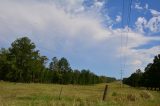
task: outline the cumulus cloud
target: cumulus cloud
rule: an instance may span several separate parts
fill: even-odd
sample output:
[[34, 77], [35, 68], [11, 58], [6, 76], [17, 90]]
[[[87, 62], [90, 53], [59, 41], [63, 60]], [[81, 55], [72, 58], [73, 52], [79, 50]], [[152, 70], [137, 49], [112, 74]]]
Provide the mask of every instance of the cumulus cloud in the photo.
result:
[[77, 37], [81, 35], [82, 36], [88, 37], [94, 40], [100, 40], [109, 35], [101, 26], [99, 21], [93, 17], [89, 16], [86, 15], [89, 15], [85, 13], [78, 16], [72, 14], [72, 12], [68, 13], [69, 12], [65, 12], [65, 9], [58, 7], [54, 3], [43, 3], [35, 2], [37, 3], [32, 2], [27, 4], [23, 2], [16, 1], [6, 2], [4, 0], [4, 3], [1, 3], [1, 10], [0, 8], [1, 16], [0, 14], [1, 20], [0, 19], [1, 25], [1, 27], [6, 27], [5, 30], [1, 31], [2, 32], [10, 30], [11, 32], [9, 33], [15, 33], [22, 32], [19, 34], [23, 33], [27, 33], [32, 31], [36, 33], [41, 33], [41, 34], [37, 36], [42, 37], [41, 39], [45, 38], [43, 34], [50, 34], [50, 37], [54, 39], [55, 35], [58, 38], [64, 39], [65, 37], [68, 38], [72, 38]]
[[160, 12], [156, 10], [152, 9], [150, 9], [150, 11], [153, 17], [149, 19], [148, 24], [147, 22], [146, 29], [147, 27], [150, 31], [155, 32], [159, 32], [160, 30]]
[[152, 9], [150, 9], [150, 11], [153, 17], [151, 17], [148, 21], [143, 17], [138, 17], [136, 23], [135, 21], [136, 29], [136, 30], [142, 33], [144, 33], [144, 29], [149, 29], [149, 30], [151, 33], [160, 32], [160, 12]]
[[155, 32], [159, 32], [160, 30], [160, 16], [156, 17], [152, 17], [148, 22], [147, 26], [145, 26], [151, 30], [149, 31]]
[[135, 3], [135, 9], [142, 10], [144, 8], [140, 6], [140, 3]]
[[143, 17], [138, 17], [137, 21], [135, 22], [136, 28], [137, 31], [141, 33], [144, 33], [144, 27], [146, 26], [147, 22], [147, 20]]
[[116, 22], [121, 22], [122, 19], [121, 16], [117, 15], [119, 16], [116, 16]]
[[96, 0], [95, 1], [94, 5], [98, 8], [100, 8], [104, 5], [104, 1]]
[[146, 66], [146, 64], [153, 62], [153, 57], [158, 54], [160, 50], [160, 46], [156, 46], [148, 49], [142, 49], [134, 50], [133, 49], [132, 54], [136, 54], [134, 55], [135, 61], [134, 61], [130, 63], [134, 65], [132, 66], [138, 67], [142, 69], [144, 69]]
[[134, 8], [140, 11], [145, 10], [149, 10], [149, 5], [147, 3], [143, 6], [140, 5], [142, 4], [138, 2], [137, 4], [136, 2]]
[[[116, 71], [118, 66], [121, 52], [125, 54], [129, 58], [128, 63], [132, 65], [132, 71], [136, 64], [145, 64], [144, 60], [148, 62], [151, 57], [147, 57], [149, 59], [139, 58], [144, 56], [143, 52], [147, 51], [148, 49], [139, 51], [134, 49], [133, 48], [147, 43], [154, 40], [160, 40], [159, 38], [151, 37], [147, 37], [140, 33], [132, 31], [133, 30], [128, 28], [122, 29], [117, 29], [107, 28], [102, 26], [101, 21], [103, 17], [97, 15], [97, 14], [94, 10], [86, 11], [82, 4], [83, 0], [64, 0], [63, 2], [60, 0], [53, 0], [41, 1], [37, 0], [33, 1], [29, 0], [28, 1], [24, 0], [16, 0], [12, 1], [8, 0], [2, 0], [0, 4], [0, 45], [4, 47], [9, 45], [12, 41], [16, 39], [17, 37], [26, 36], [30, 37], [43, 52], [48, 55], [47, 51], [49, 51], [51, 56], [58, 55], [70, 57], [71, 61], [73, 64], [78, 61], [76, 67], [80, 67], [82, 65], [87, 68], [92, 69], [98, 73], [104, 73], [104, 71], [97, 71], [100, 69], [106, 69], [111, 68], [110, 70], [118, 73], [120, 72]], [[143, 18], [137, 22], [137, 26], [141, 27], [145, 22]], [[159, 49], [158, 46], [154, 52], [148, 52], [146, 56], [153, 54], [155, 55]], [[122, 52], [120, 47], [121, 43], [121, 32], [123, 36]], [[128, 46], [125, 45], [126, 39], [128, 39]], [[120, 16], [117, 16], [117, 21], [121, 20]], [[99, 67], [99, 69], [93, 68], [94, 66]], [[98, 6], [103, 6], [99, 2]], [[110, 64], [112, 60], [113, 64]], [[107, 64], [100, 64], [105, 63]]]
[[[160, 37], [145, 37], [142, 33], [138, 33], [133, 31], [130, 29], [124, 28], [126, 29], [121, 30], [117, 30], [116, 29], [115, 34], [119, 33], [123, 33], [121, 34], [123, 35], [121, 39], [122, 39], [122, 45], [121, 47], [117, 45], [117, 49], [118, 51], [116, 53], [118, 57], [120, 57], [122, 56], [124, 60], [123, 59], [123, 63], [125, 63], [127, 68], [125, 68], [125, 71], [130, 70], [130, 71], [126, 73], [130, 73], [134, 71], [138, 68], [139, 68], [143, 69], [146, 65], [147, 64], [150, 62], [152, 62], [153, 57], [158, 54], [158, 53], [160, 50], [159, 46], [152, 47], [148, 49], [134, 49], [132, 48], [137, 47], [141, 45], [149, 43], [151, 41], [160, 41]], [[119, 38], [117, 39], [120, 39], [120, 35]], [[115, 37], [114, 39], [116, 39]]]
[[150, 9], [151, 14], [155, 17], [160, 16], [160, 12], [156, 10], [152, 9]]

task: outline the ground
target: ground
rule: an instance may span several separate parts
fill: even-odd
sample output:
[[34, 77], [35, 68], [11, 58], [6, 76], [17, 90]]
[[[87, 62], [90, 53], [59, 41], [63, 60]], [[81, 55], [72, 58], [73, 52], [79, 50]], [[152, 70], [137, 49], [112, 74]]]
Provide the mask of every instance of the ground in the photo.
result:
[[[106, 99], [105, 101], [102, 101], [104, 86], [105, 88], [105, 84], [101, 84], [85, 86], [79, 85], [64, 85], [52, 84], [48, 84], [28, 83], [30, 84], [24, 83], [16, 83], [6, 82], [0, 81], [0, 106], [160, 106], [160, 92], [156, 91], [148, 91], [143, 88], [135, 88], [124, 85], [122, 89], [119, 82], [108, 83], [108, 89]], [[60, 99], [59, 100], [59, 96], [61, 89], [62, 87], [62, 91]]]

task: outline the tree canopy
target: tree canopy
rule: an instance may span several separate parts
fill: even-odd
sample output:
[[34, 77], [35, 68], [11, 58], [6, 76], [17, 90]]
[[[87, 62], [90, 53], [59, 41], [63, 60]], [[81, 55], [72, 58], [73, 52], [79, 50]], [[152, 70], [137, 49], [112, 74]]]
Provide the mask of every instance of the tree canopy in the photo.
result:
[[159, 88], [160, 91], [160, 54], [158, 54], [158, 55], [154, 57], [153, 62], [154, 63], [149, 63], [144, 70], [144, 72], [143, 72], [139, 69], [129, 77], [128, 78], [124, 78], [123, 81], [124, 83], [129, 85], [132, 86], [136, 87], [141, 86], [153, 89], [153, 88], [157, 89], [155, 88]]

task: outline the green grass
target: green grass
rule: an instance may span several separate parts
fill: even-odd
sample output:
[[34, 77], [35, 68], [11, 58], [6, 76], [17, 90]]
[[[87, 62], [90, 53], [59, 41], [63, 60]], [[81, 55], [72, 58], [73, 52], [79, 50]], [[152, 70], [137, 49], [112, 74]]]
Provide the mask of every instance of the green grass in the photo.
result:
[[[87, 86], [73, 85], [68, 85], [48, 84], [36, 84], [32, 83], [28, 84], [22, 83], [18, 83], [2, 82], [1, 80], [0, 85], [0, 106], [160, 106], [160, 92], [154, 91], [149, 91], [142, 89], [134, 88], [124, 85], [124, 87], [120, 89], [120, 83], [118, 82], [110, 83], [108, 84], [109, 86], [107, 94], [106, 101], [102, 101], [103, 92], [105, 85], [106, 84], [100, 84]], [[59, 95], [61, 88], [62, 86], [63, 88], [61, 96], [61, 98], [59, 101]]]

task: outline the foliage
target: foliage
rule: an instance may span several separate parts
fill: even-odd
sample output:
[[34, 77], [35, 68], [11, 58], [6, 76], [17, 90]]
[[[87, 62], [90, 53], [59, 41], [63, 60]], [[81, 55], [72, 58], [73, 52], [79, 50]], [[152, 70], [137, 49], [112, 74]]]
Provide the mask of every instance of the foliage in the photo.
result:
[[145, 69], [143, 74], [142, 71], [139, 69], [128, 78], [124, 78], [123, 81], [123, 83], [127, 84], [134, 87], [138, 87], [140, 86], [147, 87], [147, 89], [152, 88], [150, 89], [156, 88], [154, 89], [159, 88], [160, 91], [160, 54], [156, 56], [155, 56], [153, 60], [153, 63], [149, 63]]

